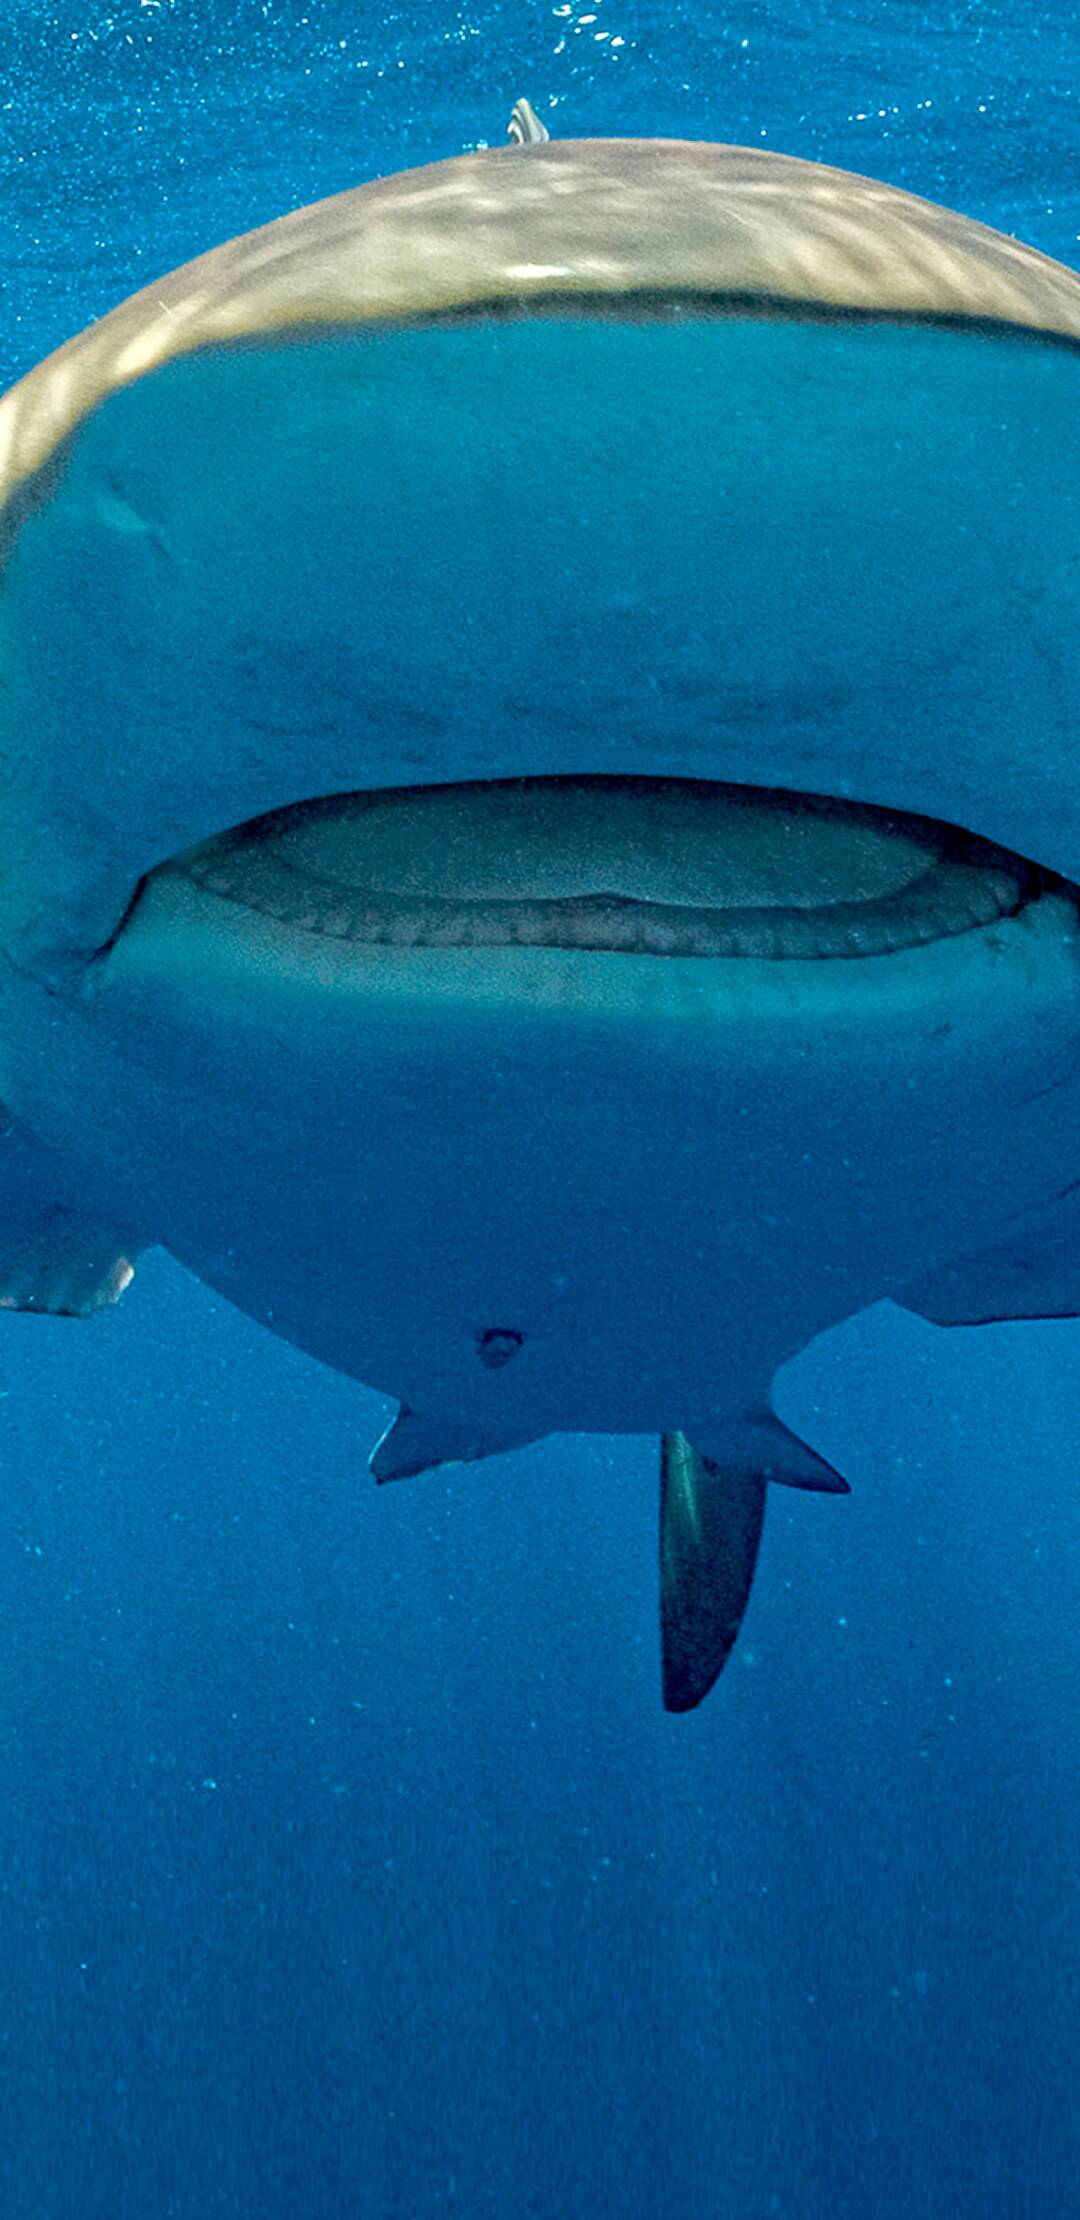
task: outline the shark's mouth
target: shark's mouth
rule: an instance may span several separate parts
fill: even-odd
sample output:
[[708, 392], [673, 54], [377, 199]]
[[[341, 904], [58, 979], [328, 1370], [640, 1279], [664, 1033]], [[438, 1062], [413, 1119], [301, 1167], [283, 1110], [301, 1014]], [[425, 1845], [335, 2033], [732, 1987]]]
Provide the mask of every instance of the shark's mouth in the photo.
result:
[[1043, 875], [1022, 859], [943, 823], [837, 799], [683, 779], [584, 777], [538, 778], [355, 792], [284, 808], [200, 845], [161, 868], [194, 880], [207, 892], [300, 932], [364, 946], [455, 948], [543, 947], [657, 956], [810, 959], [876, 956], [987, 927], [1017, 912], [1042, 886]]

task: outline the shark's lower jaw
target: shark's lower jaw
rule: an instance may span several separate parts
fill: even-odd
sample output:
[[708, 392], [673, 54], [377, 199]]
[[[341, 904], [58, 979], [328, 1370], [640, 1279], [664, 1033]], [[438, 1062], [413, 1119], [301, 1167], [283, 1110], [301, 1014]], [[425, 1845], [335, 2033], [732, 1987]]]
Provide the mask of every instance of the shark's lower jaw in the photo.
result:
[[666, 957], [813, 960], [881, 956], [992, 925], [1019, 912], [1045, 879], [1020, 857], [932, 820], [828, 798], [675, 778], [552, 777], [349, 793], [280, 810], [215, 838], [161, 868], [193, 880], [206, 892], [301, 934], [357, 945], [419, 949], [546, 948]]
[[44, 1059], [41, 1022], [8, 1090], [19, 1115], [67, 1159], [83, 1163], [88, 1130], [136, 1221], [208, 1281], [330, 1364], [489, 1441], [561, 1430], [685, 1430], [707, 1446], [763, 1407], [775, 1368], [825, 1327], [973, 1246], [1074, 1176], [1080, 939], [1074, 890], [1007, 852], [933, 820], [817, 797], [676, 778], [577, 776], [371, 790], [285, 807], [172, 857], [144, 879], [122, 926], [67, 1005], [50, 995]]

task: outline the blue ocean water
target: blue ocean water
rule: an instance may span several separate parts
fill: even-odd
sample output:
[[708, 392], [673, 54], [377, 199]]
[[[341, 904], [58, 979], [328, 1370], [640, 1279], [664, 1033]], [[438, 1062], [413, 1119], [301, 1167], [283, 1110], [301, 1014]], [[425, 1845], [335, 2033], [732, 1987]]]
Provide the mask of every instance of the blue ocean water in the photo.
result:
[[[851, 1477], [851, 1500], [774, 1502], [743, 1642], [713, 1699], [682, 1721], [659, 1710], [655, 1626], [656, 1443], [559, 1438], [487, 1466], [376, 1494], [363, 1467], [390, 1408], [257, 1330], [155, 1252], [120, 1307], [90, 1326], [11, 1316], [0, 1327], [0, 2212], [5, 2220], [417, 2220], [457, 2211], [470, 2220], [836, 2220], [1064, 2216], [1080, 2208], [1080, 1501], [1079, 1326], [940, 1332], [885, 1306], [839, 1331], [789, 1388], [809, 1437]], [[768, 145], [882, 175], [1080, 260], [1080, 25], [1070, 10], [968, 0], [934, 13], [904, 0], [746, 0], [746, 5], [364, 6], [10, 0], [0, 64], [0, 384], [147, 278], [234, 232], [370, 175], [502, 138], [512, 99], [527, 92], [553, 132], [701, 136]]]

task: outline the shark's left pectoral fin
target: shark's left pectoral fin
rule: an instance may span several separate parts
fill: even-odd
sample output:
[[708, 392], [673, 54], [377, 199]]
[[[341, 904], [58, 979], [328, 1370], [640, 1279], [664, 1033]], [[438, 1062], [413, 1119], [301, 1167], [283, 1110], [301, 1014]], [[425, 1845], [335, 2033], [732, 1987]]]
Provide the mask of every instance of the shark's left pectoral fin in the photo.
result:
[[61, 1207], [12, 1244], [5, 1231], [0, 1232], [0, 1309], [38, 1312], [84, 1318], [116, 1302], [134, 1275], [134, 1259], [115, 1229], [77, 1211]]
[[695, 1708], [713, 1686], [737, 1638], [750, 1595], [762, 1529], [767, 1482], [758, 1471], [721, 1466], [704, 1457], [681, 1432], [662, 1437], [660, 1528], [662, 1685], [664, 1708], [677, 1713]]
[[941, 1327], [1080, 1316], [1080, 1184], [1063, 1192], [1052, 1205], [1025, 1220], [1005, 1238], [978, 1253], [958, 1259], [908, 1285], [895, 1298], [905, 1308]]
[[138, 1246], [97, 1212], [85, 1210], [65, 1193], [62, 1169], [34, 1141], [10, 1125], [0, 1135], [0, 1308], [85, 1318], [115, 1302], [131, 1280]]

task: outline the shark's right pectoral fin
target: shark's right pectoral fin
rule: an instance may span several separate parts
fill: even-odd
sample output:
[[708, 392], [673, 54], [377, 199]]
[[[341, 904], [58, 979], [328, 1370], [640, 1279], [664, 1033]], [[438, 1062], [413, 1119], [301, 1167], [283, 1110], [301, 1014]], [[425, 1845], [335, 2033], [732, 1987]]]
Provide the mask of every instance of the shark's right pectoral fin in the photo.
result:
[[98, 1213], [83, 1209], [65, 1189], [62, 1166], [10, 1123], [0, 1134], [0, 1309], [86, 1317], [116, 1301], [133, 1276], [136, 1244]]
[[660, 1535], [662, 1678], [663, 1703], [668, 1711], [685, 1712], [697, 1706], [715, 1682], [737, 1638], [750, 1595], [762, 1529], [767, 1481], [758, 1471], [723, 1467], [702, 1456], [681, 1432], [662, 1437]]

